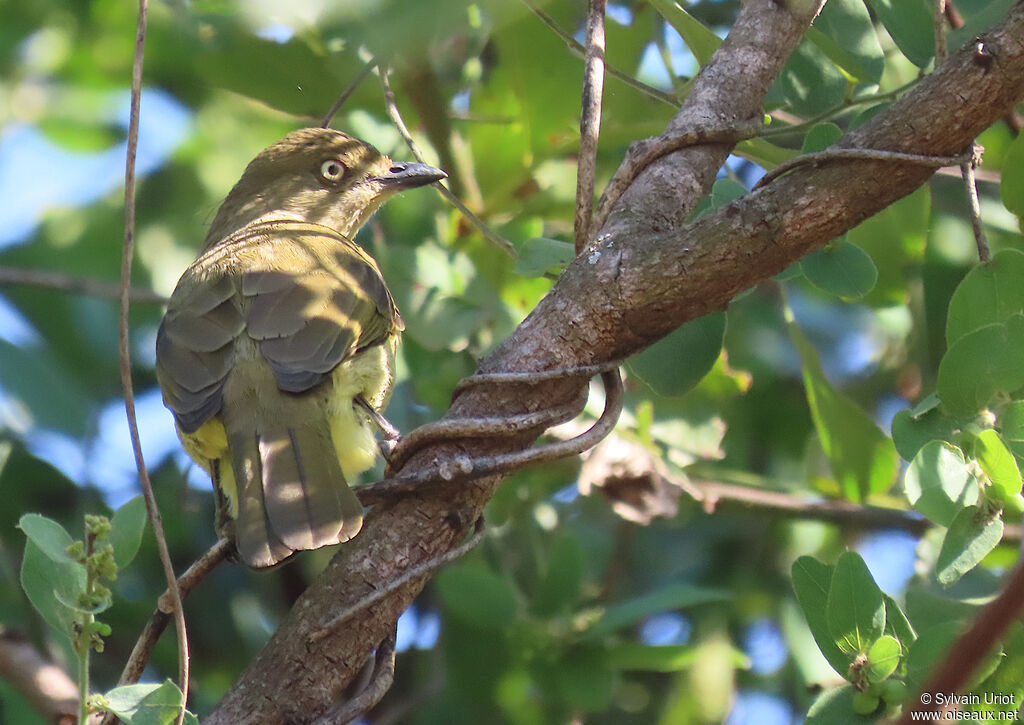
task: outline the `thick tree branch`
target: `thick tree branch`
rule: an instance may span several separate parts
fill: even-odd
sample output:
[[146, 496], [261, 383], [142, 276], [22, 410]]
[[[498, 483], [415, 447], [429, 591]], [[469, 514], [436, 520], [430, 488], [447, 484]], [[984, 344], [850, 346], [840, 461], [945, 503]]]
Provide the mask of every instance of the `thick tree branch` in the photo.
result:
[[[913, 164], [859, 159], [800, 169], [684, 227], [684, 218], [709, 185], [729, 146], [686, 149], [661, 158], [638, 177], [595, 240], [567, 269], [551, 292], [519, 328], [479, 366], [482, 372], [542, 370], [603, 362], [632, 354], [686, 321], [726, 306], [733, 295], [762, 281], [923, 184], [933, 171]], [[329, 708], [428, 578], [418, 578], [352, 615], [346, 627], [310, 647], [308, 637], [336, 612], [367, 598], [408, 570], [456, 546], [501, 481], [495, 477], [412, 495], [372, 510], [362, 533], [340, 551], [206, 721], [211, 724], [308, 722]], [[893, 106], [842, 140], [841, 145], [928, 155], [954, 155], [964, 150], [979, 132], [1004, 115], [1024, 94], [1024, 6], [1018, 4], [985, 39], [998, 60], [986, 68], [976, 64], [971, 50], [962, 51]], [[750, 118], [760, 107], [764, 92], [811, 18], [796, 18], [773, 0], [748, 0], [727, 40], [695, 81], [689, 99], [671, 126]], [[478, 386], [460, 395], [448, 415], [466, 417], [528, 412], [571, 398], [580, 388], [576, 379], [535, 386]], [[412, 471], [458, 455], [485, 456], [529, 445], [535, 434], [496, 440], [477, 439], [431, 446], [416, 454], [405, 468]]]

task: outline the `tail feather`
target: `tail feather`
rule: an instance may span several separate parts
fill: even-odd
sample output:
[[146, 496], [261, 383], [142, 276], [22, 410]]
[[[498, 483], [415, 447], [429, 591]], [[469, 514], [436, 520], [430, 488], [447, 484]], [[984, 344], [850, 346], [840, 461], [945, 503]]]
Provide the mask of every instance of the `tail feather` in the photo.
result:
[[275, 565], [295, 552], [343, 542], [353, 537], [362, 526], [362, 508], [343, 476], [328, 430], [321, 432], [314, 426], [272, 428], [231, 441], [235, 475], [239, 491], [239, 504], [236, 530], [237, 546], [241, 557], [252, 567], [261, 568]]

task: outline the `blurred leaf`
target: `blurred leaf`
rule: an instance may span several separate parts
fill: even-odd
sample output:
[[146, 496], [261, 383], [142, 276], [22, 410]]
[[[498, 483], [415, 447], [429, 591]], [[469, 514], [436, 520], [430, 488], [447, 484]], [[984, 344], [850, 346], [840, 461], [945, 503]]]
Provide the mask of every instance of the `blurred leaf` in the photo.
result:
[[820, 562], [809, 556], [801, 556], [794, 563], [792, 569], [792, 579], [794, 590], [814, 640], [822, 654], [835, 671], [845, 677], [852, 659], [837, 646], [830, 632], [827, 617], [827, 603], [834, 567]]
[[112, 124], [106, 125], [50, 116], [40, 121], [38, 127], [50, 140], [62, 147], [69, 150], [82, 153], [106, 150], [119, 142], [123, 134], [120, 128]]
[[987, 600], [962, 601], [941, 596], [918, 584], [909, 587], [906, 596], [907, 611], [918, 632], [933, 627], [938, 624], [964, 623], [975, 618]]
[[947, 346], [951, 346], [965, 335], [993, 323], [1006, 323], [1013, 316], [1024, 312], [1024, 253], [1015, 249], [999, 250], [988, 262], [980, 263], [972, 269], [958, 286], [949, 303], [946, 332]]
[[60, 601], [77, 602], [86, 589], [86, 573], [84, 567], [74, 562], [59, 562], [52, 559], [29, 539], [25, 546], [21, 570], [21, 584], [31, 603], [47, 623], [66, 637], [71, 638], [75, 617], [74, 612]]
[[871, 644], [882, 635], [885, 625], [885, 610], [884, 597], [859, 554], [848, 551], [840, 555], [833, 572], [826, 607], [826, 615], [829, 631], [837, 647], [845, 653], [854, 655], [866, 653]]
[[31, 413], [35, 424], [74, 435], [83, 435], [87, 428], [89, 409], [87, 397], [76, 377], [61, 365], [57, 364], [47, 349], [35, 350], [14, 346], [4, 340], [0, 340], [0, 370], [4, 370], [3, 383], [5, 393], [22, 402]]
[[144, 498], [140, 495], [131, 499], [120, 507], [111, 519], [111, 531], [109, 535], [110, 542], [113, 547], [115, 560], [119, 570], [127, 567], [134, 558], [138, 551], [147, 521], [147, 512]]
[[599, 637], [624, 627], [633, 625], [650, 615], [665, 611], [680, 609], [713, 602], [723, 601], [728, 597], [725, 592], [684, 584], [670, 584], [644, 595], [610, 607], [604, 611], [603, 615], [586, 630], [587, 637]]
[[32, 513], [23, 515], [19, 521], [18, 526], [35, 545], [45, 554], [56, 563], [77, 563], [68, 555], [67, 550], [72, 544], [73, 540], [69, 533], [57, 522], [41, 515]]
[[985, 513], [977, 506], [970, 506], [960, 511], [950, 525], [942, 544], [936, 565], [936, 579], [945, 586], [950, 586], [978, 564], [997, 546], [1002, 537], [1004, 526], [1001, 518]]
[[1024, 356], [1024, 315], [1017, 314], [1010, 317], [1006, 324], [997, 323], [982, 327], [962, 336], [951, 345], [941, 360], [938, 371], [937, 391], [946, 410], [954, 415], [972, 415], [986, 406], [997, 392], [1010, 392], [1024, 385], [1024, 366], [1019, 365]]
[[691, 15], [675, 0], [651, 0], [651, 4], [672, 26], [683, 39], [689, 49], [696, 59], [699, 65], [703, 66], [709, 59], [722, 42], [720, 38]]
[[506, 626], [516, 619], [516, 592], [506, 579], [496, 574], [480, 562], [470, 561], [458, 567], [445, 570], [437, 578], [437, 587], [448, 611], [476, 627], [497, 628]]
[[882, 23], [902, 53], [913, 63], [920, 68], [927, 66], [934, 54], [934, 43], [932, 15], [924, 0], [866, 0], [868, 5]]
[[1001, 412], [999, 422], [1003, 438], [1016, 455], [1024, 457], [1024, 401], [1012, 401]]
[[654, 646], [635, 643], [616, 643], [609, 648], [606, 655], [608, 664], [614, 669], [653, 672], [674, 672], [690, 667], [696, 659], [696, 649], [688, 645], [676, 645]]
[[541, 237], [528, 239], [520, 249], [519, 257], [516, 261], [515, 272], [525, 277], [538, 277], [543, 276], [547, 273], [559, 273], [576, 257], [573, 243]]
[[800, 261], [800, 268], [809, 281], [821, 290], [844, 299], [859, 299], [868, 293], [874, 286], [878, 278], [878, 271], [869, 255], [855, 245], [843, 239], [833, 243], [806, 256]]
[[873, 288], [863, 299], [867, 304], [878, 307], [885, 307], [907, 303], [909, 299], [907, 276], [914, 274], [923, 260], [926, 246], [926, 235], [931, 227], [931, 197], [927, 188], [922, 187], [878, 213], [863, 221], [847, 233], [846, 238], [871, 256], [878, 274], [877, 281]]
[[[1024, 216], [1024, 140], [1018, 135], [1010, 144], [1004, 157], [1000, 187], [1001, 199], [1006, 208], [1018, 216]], [[996, 257], [989, 261], [994, 262]]]
[[556, 538], [548, 550], [546, 568], [531, 602], [532, 610], [541, 615], [550, 615], [567, 612], [576, 605], [581, 596], [586, 558], [586, 552], [578, 539], [568, 535], [563, 535]]
[[961, 450], [943, 441], [931, 441], [921, 448], [907, 469], [904, 480], [905, 491], [909, 502], [916, 510], [930, 520], [942, 526], [949, 527], [958, 514], [967, 506], [975, 504], [978, 499], [978, 483], [968, 470]]
[[630, 359], [627, 364], [630, 371], [646, 383], [660, 395], [669, 396], [680, 396], [694, 388], [712, 368], [721, 351], [726, 325], [726, 312], [714, 312], [686, 323]]
[[790, 336], [800, 354], [806, 395], [818, 436], [845, 498], [857, 502], [871, 494], [886, 492], [895, 479], [898, 469], [898, 459], [891, 440], [881, 432], [864, 411], [851, 400], [834, 389], [825, 377], [816, 350], [795, 323], [790, 321], [788, 325]]
[[829, 0], [822, 9], [807, 36], [814, 43], [837, 65], [859, 82], [870, 85], [880, 83], [885, 63], [885, 59], [870, 16], [862, 0]]
[[593, 712], [606, 710], [615, 692], [615, 672], [607, 663], [600, 652], [587, 647], [577, 647], [572, 649], [561, 658], [549, 674], [562, 701], [571, 707]]
[[888, 678], [898, 667], [902, 654], [900, 642], [894, 637], [887, 635], [882, 635], [870, 647], [867, 653], [866, 675], [869, 681], [873, 683], [881, 682]]
[[[922, 631], [907, 657], [907, 682], [911, 690], [918, 691], [925, 685], [934, 667], [943, 660], [950, 648], [962, 632], [964, 626], [958, 622], [946, 622], [929, 627]], [[968, 684], [963, 690], [970, 690], [986, 679], [996, 669], [1002, 657], [1002, 649], [998, 648], [993, 652], [989, 653], [973, 671]]]

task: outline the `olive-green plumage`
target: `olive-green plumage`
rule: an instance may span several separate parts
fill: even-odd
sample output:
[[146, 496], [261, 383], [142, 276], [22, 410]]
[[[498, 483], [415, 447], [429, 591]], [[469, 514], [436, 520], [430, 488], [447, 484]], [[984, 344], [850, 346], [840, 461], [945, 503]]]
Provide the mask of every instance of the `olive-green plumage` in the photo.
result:
[[444, 172], [422, 164], [394, 163], [368, 144], [336, 131], [318, 128], [295, 131], [260, 153], [248, 167], [219, 210], [208, 233], [204, 249], [178, 282], [157, 335], [157, 376], [187, 453], [211, 475], [218, 498], [218, 533], [234, 541], [241, 559], [254, 568], [272, 567], [298, 551], [347, 541], [360, 530], [362, 508], [347, 482], [374, 463], [377, 448], [368, 414], [354, 402], [361, 396], [375, 411], [385, 407], [392, 388], [394, 354], [403, 322], [375, 263], [351, 238], [375, 210], [395, 192], [444, 178]]

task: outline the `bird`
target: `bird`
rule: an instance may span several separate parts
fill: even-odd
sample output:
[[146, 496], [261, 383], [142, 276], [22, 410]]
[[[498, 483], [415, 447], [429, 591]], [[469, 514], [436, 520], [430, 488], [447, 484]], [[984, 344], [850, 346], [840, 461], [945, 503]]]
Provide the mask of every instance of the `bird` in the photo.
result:
[[185, 452], [210, 475], [216, 496], [216, 533], [234, 543], [234, 556], [256, 570], [274, 567], [301, 551], [346, 542], [362, 527], [363, 510], [350, 484], [374, 464], [378, 452], [375, 429], [387, 423], [380, 414], [389, 400], [394, 383], [394, 359], [404, 323], [375, 260], [353, 239], [360, 228], [386, 200], [401, 191], [446, 179], [446, 172], [423, 163], [395, 162], [365, 141], [330, 128], [297, 129], [259, 153], [249, 164], [216, 213], [197, 258], [183, 273], [170, 298], [156, 338], [156, 376]]

